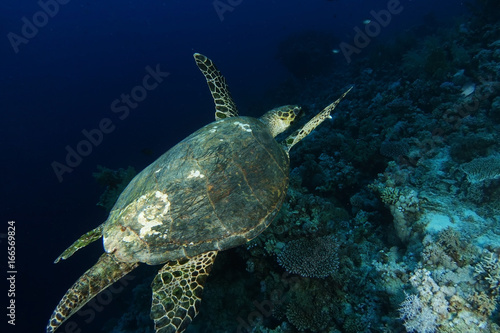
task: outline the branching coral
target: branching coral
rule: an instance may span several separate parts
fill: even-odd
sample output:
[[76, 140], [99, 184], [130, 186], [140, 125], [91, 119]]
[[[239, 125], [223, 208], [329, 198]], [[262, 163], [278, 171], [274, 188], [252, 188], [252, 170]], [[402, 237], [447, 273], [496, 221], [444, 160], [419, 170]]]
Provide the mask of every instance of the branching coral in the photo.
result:
[[369, 188], [379, 193], [381, 199], [389, 208], [394, 218], [394, 224], [398, 237], [404, 242], [408, 241], [412, 229], [411, 222], [411, 215], [414, 215], [420, 211], [418, 195], [416, 191], [410, 188], [404, 188], [402, 189], [383, 185], [382, 183], [376, 182], [375, 184], [369, 185]]
[[476, 292], [468, 299], [471, 304], [472, 304], [473, 308], [477, 311], [482, 315], [489, 317], [493, 312], [496, 308], [497, 303], [495, 298], [488, 295], [484, 292]]
[[482, 261], [475, 265], [474, 270], [476, 277], [480, 283], [484, 283], [489, 286], [489, 293], [495, 296], [499, 295], [500, 287], [500, 264], [497, 257], [491, 252], [487, 252]]
[[418, 296], [414, 295], [409, 295], [401, 305], [399, 310], [400, 314], [400, 319], [404, 320], [404, 325], [407, 331], [407, 332], [430, 333], [435, 332], [437, 323], [437, 315], [427, 306], [422, 303]]
[[319, 311], [314, 304], [307, 304], [305, 307], [304, 304], [291, 303], [287, 308], [286, 315], [288, 321], [294, 325], [299, 331], [303, 331], [308, 329], [314, 332], [318, 332], [323, 331], [326, 327], [329, 321], [329, 316], [322, 313], [320, 306]]
[[[494, 310], [496, 302], [493, 296], [478, 290], [473, 294], [466, 292], [471, 290], [470, 286], [464, 288], [460, 287], [460, 283], [451, 271], [436, 271], [431, 272], [423, 268], [418, 268], [410, 279], [411, 286], [416, 289], [417, 294], [410, 296], [401, 304], [400, 313], [408, 332], [433, 332], [437, 330], [441, 332], [497, 332], [497, 326], [486, 319]], [[477, 274], [483, 276], [493, 276], [486, 272], [498, 269], [498, 264], [496, 258], [488, 256], [483, 264], [476, 267]], [[471, 274], [470, 269], [459, 269], [455, 272], [466, 275], [459, 279], [465, 282]]]
[[439, 233], [439, 237], [437, 241], [444, 251], [448, 255], [461, 267], [467, 264], [469, 264], [474, 254], [473, 249], [469, 243], [465, 242], [457, 231], [450, 227], [448, 227]]

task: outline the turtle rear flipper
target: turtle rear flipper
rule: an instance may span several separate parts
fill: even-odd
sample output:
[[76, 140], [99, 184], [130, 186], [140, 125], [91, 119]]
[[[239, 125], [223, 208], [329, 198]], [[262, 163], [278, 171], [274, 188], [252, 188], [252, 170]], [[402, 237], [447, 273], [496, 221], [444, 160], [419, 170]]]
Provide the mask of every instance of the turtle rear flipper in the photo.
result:
[[117, 281], [138, 266], [138, 263], [128, 263], [120, 262], [111, 254], [105, 253], [100, 258], [97, 263], [84, 273], [65, 294], [54, 311], [50, 319], [46, 329], [46, 333], [53, 333], [65, 320], [71, 316], [100, 292], [113, 283]]
[[102, 231], [105, 224], [101, 224], [101, 225], [94, 229], [88, 232], [83, 235], [78, 239], [59, 256], [53, 263], [58, 263], [61, 259], [64, 260], [71, 256], [77, 251], [82, 248], [99, 239], [102, 237]]
[[155, 329], [157, 333], [180, 333], [184, 331], [198, 313], [198, 308], [201, 301], [201, 296], [205, 282], [209, 274], [218, 251], [210, 251], [189, 259], [180, 260], [169, 262], [158, 272], [152, 283], [152, 289], [153, 295], [151, 311], [151, 317], [155, 323]]

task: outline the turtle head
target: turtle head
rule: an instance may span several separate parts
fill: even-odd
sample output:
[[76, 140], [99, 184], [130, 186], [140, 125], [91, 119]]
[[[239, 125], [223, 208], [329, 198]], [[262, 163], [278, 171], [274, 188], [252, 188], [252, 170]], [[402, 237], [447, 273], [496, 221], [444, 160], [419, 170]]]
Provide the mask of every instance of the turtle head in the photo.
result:
[[285, 105], [273, 109], [269, 111], [260, 118], [268, 127], [274, 137], [288, 129], [301, 112], [301, 107], [296, 105]]

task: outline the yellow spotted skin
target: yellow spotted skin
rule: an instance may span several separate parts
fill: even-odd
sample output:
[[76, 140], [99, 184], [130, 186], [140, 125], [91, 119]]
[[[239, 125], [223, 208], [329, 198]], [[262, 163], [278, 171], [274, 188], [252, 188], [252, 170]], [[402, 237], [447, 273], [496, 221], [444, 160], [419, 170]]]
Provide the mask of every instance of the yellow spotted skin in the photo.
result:
[[285, 139], [284, 145], [287, 152], [289, 152], [293, 146], [299, 142], [309, 134], [326, 119], [330, 118], [331, 113], [346, 95], [350, 92], [353, 87], [350, 87], [347, 91], [342, 94], [337, 100], [329, 105], [320, 112], [301, 128], [293, 133]]
[[297, 118], [301, 111], [300, 107], [296, 105], [287, 105], [276, 108], [269, 111], [260, 118], [259, 119], [264, 122], [271, 132], [272, 136], [275, 137], [279, 134], [288, 129]]
[[187, 328], [187, 327], [198, 313], [204, 284], [210, 272], [217, 253], [216, 251], [210, 251], [188, 260], [186, 259], [170, 262], [163, 267], [158, 273], [152, 283], [153, 298], [150, 317], [154, 320], [156, 332], [161, 333], [170, 333], [181, 332]]
[[196, 53], [193, 56], [198, 67], [205, 77], [210, 91], [214, 100], [216, 110], [215, 115], [215, 119], [218, 120], [230, 117], [234, 117], [238, 116], [238, 110], [232, 98], [225, 79], [211, 60], [202, 54]]
[[84, 234], [59, 256], [53, 263], [57, 263], [61, 260], [65, 260], [73, 255], [75, 252], [91, 243], [101, 238], [102, 236], [102, 231], [105, 224], [101, 224], [101, 225], [94, 229]]
[[105, 253], [100, 258], [97, 263], [84, 273], [73, 285], [66, 293], [54, 311], [50, 319], [46, 329], [46, 333], [52, 333], [68, 318], [78, 311], [84, 305], [100, 292], [124, 276], [138, 266], [138, 262], [130, 264], [121, 262], [112, 255]]

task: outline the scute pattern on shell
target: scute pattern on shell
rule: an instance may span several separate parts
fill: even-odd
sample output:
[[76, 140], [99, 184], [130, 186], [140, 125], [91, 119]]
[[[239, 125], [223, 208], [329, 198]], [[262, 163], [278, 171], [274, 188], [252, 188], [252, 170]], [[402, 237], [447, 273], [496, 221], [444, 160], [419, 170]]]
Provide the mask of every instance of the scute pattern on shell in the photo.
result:
[[221, 120], [207, 125], [176, 145], [136, 176], [118, 199], [103, 230], [105, 249], [126, 262], [137, 260], [151, 264], [157, 264], [214, 250], [222, 250], [240, 245], [257, 236], [270, 224], [282, 203], [287, 191], [289, 168], [288, 154], [276, 141], [264, 123], [257, 119], [246, 117], [235, 117]]

